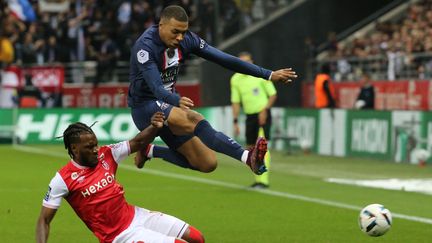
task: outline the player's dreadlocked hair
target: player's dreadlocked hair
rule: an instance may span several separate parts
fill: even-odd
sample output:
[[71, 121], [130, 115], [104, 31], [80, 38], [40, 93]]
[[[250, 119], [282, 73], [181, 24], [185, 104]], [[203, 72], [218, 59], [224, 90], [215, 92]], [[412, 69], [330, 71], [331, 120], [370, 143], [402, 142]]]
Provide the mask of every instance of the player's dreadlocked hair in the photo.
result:
[[75, 144], [80, 142], [80, 135], [84, 133], [87, 133], [94, 134], [94, 133], [91, 128], [91, 125], [90, 127], [85, 124], [80, 122], [75, 122], [77, 123], [70, 124], [67, 128], [63, 133], [63, 139], [65, 147], [68, 151], [68, 155], [69, 154], [71, 158], [73, 158], [73, 154], [71, 148], [71, 144]]

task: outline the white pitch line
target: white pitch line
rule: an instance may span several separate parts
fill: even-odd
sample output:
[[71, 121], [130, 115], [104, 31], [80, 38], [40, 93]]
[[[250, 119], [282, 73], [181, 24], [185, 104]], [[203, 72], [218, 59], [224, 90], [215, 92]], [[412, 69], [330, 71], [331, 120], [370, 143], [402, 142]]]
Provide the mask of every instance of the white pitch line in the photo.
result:
[[[294, 194], [266, 189], [267, 190], [258, 190], [245, 187], [241, 185], [219, 181], [197, 177], [177, 174], [163, 171], [144, 168], [146, 169], [139, 170], [133, 166], [130, 165], [120, 164], [120, 168], [140, 173], [148, 174], [196, 182], [211, 185], [234, 189], [245, 190], [262, 194], [279, 197], [298, 200], [323, 205], [351, 210], [360, 211], [363, 207], [338, 202]], [[19, 145], [13, 145], [14, 149], [26, 152], [46, 155], [55, 157], [66, 158], [70, 158], [63, 153], [49, 151], [45, 151], [41, 149]], [[432, 219], [428, 218], [401, 214], [392, 212], [393, 218], [398, 218], [421, 223], [432, 224]]]

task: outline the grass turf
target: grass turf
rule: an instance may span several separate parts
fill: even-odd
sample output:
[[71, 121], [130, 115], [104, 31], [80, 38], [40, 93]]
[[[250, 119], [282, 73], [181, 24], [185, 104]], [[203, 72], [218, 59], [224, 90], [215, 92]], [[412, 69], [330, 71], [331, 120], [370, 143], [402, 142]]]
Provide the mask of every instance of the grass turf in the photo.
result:
[[[253, 180], [253, 176], [247, 167], [225, 156], [218, 156], [219, 166], [215, 172], [208, 174], [182, 169], [157, 159], [150, 161], [143, 171], [132, 168], [132, 159], [128, 158], [117, 174], [117, 178], [124, 187], [127, 199], [130, 203], [153, 210], [162, 211], [180, 218], [195, 226], [203, 232], [207, 243], [271, 242], [431, 242], [432, 228], [430, 224], [395, 218], [392, 228], [386, 235], [378, 238], [372, 238], [365, 235], [360, 231], [357, 224], [358, 210], [349, 209], [307, 201], [311, 199], [324, 200], [360, 208], [371, 203], [382, 203], [393, 212], [413, 216], [432, 218], [432, 196], [423, 194], [400, 191], [394, 191], [328, 183], [323, 180], [330, 177], [363, 179], [402, 178], [431, 178], [432, 167], [421, 168], [410, 165], [363, 159], [351, 159], [298, 154], [289, 156], [283, 153], [272, 152], [271, 190], [263, 193], [246, 189]], [[31, 146], [36, 151], [30, 152], [19, 151], [10, 146], [0, 146], [2, 175], [0, 179], [0, 242], [25, 242], [34, 241], [35, 223], [49, 182], [57, 170], [68, 161], [67, 152], [60, 146]], [[75, 214], [65, 200], [51, 224], [50, 242], [97, 242], [97, 240]], [[289, 197], [306, 197], [306, 201]]]

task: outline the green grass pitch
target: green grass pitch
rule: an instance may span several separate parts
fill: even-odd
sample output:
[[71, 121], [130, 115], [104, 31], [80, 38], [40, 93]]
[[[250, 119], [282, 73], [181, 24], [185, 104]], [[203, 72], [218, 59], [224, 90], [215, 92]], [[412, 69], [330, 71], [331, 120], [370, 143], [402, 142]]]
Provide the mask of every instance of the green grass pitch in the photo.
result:
[[[282, 153], [272, 152], [271, 189], [266, 191], [256, 191], [247, 189], [254, 179], [248, 168], [240, 163], [224, 156], [219, 156], [219, 167], [214, 173], [205, 174], [179, 168], [158, 159], [151, 160], [142, 171], [132, 167], [132, 157], [128, 158], [118, 170], [117, 178], [125, 189], [127, 200], [131, 203], [148, 209], [160, 211], [179, 217], [202, 231], [208, 243], [232, 243], [247, 242], [251, 243], [322, 242], [402, 242], [432, 242], [432, 195], [400, 191], [395, 191], [329, 183], [323, 180], [328, 177], [365, 179], [382, 178], [431, 178], [432, 169], [430, 165], [425, 168], [410, 165], [363, 159], [350, 159], [300, 154], [289, 155]], [[48, 184], [54, 173], [68, 161], [67, 152], [60, 146], [32, 146], [24, 151], [3, 144], [0, 148], [0, 163], [2, 171], [0, 178], [0, 242], [34, 242], [35, 225]], [[386, 235], [378, 238], [369, 237], [360, 231], [357, 222], [360, 208], [371, 203], [382, 203], [394, 214], [422, 217], [429, 220], [429, 224], [395, 217], [392, 228]], [[50, 242], [97, 242], [97, 240], [75, 214], [64, 200], [51, 225]]]

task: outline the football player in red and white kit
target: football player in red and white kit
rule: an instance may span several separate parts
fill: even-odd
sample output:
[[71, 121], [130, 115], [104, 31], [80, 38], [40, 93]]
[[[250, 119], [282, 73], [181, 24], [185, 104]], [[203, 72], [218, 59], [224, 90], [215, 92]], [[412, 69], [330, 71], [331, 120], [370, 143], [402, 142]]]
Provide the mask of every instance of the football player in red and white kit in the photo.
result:
[[36, 242], [47, 242], [50, 224], [63, 198], [69, 203], [76, 213], [101, 242], [156, 243], [203, 243], [204, 239], [202, 235], [197, 229], [181, 220], [172, 216], [131, 205], [126, 202], [123, 188], [115, 179], [118, 163], [130, 154], [146, 147], [153, 139], [163, 125], [164, 117], [163, 113], [157, 112], [152, 117], [150, 125], [131, 140], [107, 146], [99, 147], [97, 139], [91, 128], [80, 122], [70, 124], [63, 134], [64, 144], [71, 158], [67, 165], [58, 171], [50, 183], [47, 194], [43, 200], [43, 204], [36, 228]]

